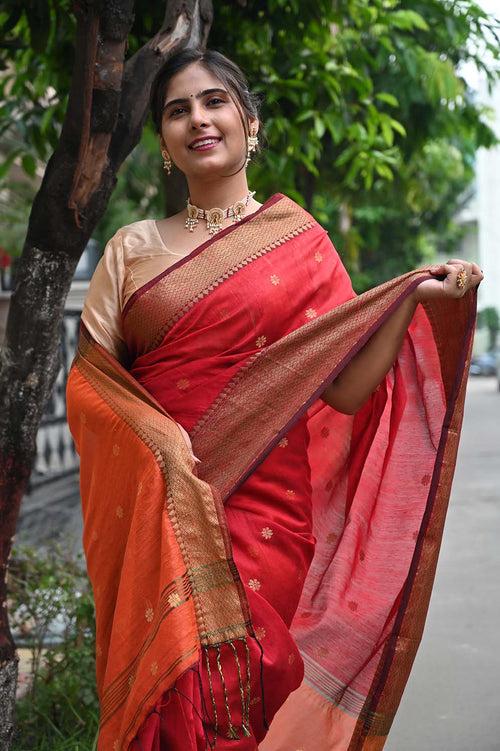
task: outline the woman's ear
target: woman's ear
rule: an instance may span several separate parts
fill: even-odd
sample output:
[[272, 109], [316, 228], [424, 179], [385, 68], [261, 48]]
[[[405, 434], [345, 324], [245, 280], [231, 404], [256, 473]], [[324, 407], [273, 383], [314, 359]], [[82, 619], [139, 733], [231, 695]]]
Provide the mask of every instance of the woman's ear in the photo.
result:
[[254, 118], [249, 118], [248, 123], [248, 129], [250, 134], [252, 134], [257, 135], [257, 134], [259, 130], [260, 123], [258, 118], [256, 117], [252, 117]]

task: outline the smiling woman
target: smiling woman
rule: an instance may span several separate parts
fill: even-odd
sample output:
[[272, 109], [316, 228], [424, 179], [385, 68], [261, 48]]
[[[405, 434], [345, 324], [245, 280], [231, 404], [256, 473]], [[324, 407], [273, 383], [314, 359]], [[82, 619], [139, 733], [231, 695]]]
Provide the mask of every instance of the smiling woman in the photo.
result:
[[120, 229], [108, 244], [91, 283], [83, 312], [79, 350], [68, 381], [68, 417], [80, 456], [85, 550], [96, 603], [96, 672], [101, 709], [98, 751], [230, 751], [379, 751], [384, 745], [419, 643], [431, 591], [457, 449], [475, 316], [475, 289], [483, 276], [475, 265], [455, 258], [441, 266], [411, 271], [357, 297], [327, 233], [309, 213], [281, 192], [257, 202], [247, 184], [246, 166], [256, 145], [260, 122], [256, 102], [239, 67], [215, 51], [185, 50], [168, 60], [152, 89], [152, 111], [167, 172], [172, 163], [184, 172], [191, 192], [186, 209], [167, 219], [137, 221]]

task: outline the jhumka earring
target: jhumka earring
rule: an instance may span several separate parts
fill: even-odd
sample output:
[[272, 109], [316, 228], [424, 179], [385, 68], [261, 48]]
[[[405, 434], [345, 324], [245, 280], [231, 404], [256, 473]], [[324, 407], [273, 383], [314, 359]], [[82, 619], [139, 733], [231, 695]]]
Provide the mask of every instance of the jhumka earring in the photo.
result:
[[252, 130], [247, 138], [247, 156], [245, 164], [245, 168], [247, 167], [250, 161], [251, 157], [251, 153], [256, 149], [258, 142], [257, 134]]
[[163, 158], [163, 167], [167, 174], [167, 175], [171, 175], [172, 165], [172, 161], [166, 149], [162, 149], [161, 154]]

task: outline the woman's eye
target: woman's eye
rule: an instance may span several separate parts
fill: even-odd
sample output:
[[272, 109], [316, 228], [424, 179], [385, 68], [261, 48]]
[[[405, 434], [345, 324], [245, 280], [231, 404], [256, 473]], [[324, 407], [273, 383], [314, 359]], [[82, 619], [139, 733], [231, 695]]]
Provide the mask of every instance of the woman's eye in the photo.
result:
[[[185, 112], [187, 108], [179, 106], [171, 110], [170, 115], [170, 117], [175, 116], [180, 113]], [[219, 97], [213, 97], [207, 101], [208, 106], [209, 105], [213, 104], [224, 103], [224, 100]]]

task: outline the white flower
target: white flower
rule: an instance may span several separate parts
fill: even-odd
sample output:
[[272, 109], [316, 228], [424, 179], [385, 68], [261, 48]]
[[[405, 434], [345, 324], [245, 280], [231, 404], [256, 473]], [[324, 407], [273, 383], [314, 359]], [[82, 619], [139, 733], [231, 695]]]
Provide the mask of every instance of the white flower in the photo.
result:
[[272, 529], [268, 527], [264, 527], [261, 531], [261, 536], [266, 540], [267, 540], [271, 539], [273, 535], [273, 531]]
[[167, 599], [170, 606], [170, 607], [174, 608], [180, 605], [181, 603], [181, 599], [178, 593], [174, 592], [169, 595]]
[[261, 584], [259, 580], [254, 578], [253, 578], [249, 580], [248, 585], [252, 590], [256, 592], [257, 591], [261, 588]]

